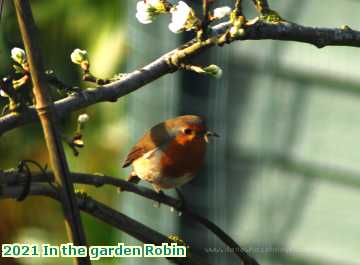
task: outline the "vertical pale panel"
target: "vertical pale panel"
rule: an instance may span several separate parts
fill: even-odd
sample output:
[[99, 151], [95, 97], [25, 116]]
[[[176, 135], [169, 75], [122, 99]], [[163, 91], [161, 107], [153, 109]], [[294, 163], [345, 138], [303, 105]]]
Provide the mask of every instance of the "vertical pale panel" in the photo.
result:
[[[129, 134], [128, 149], [153, 125], [163, 120], [173, 117], [175, 113], [177, 98], [177, 80], [176, 75], [167, 75], [131, 94], [128, 98], [128, 128]], [[167, 27], [166, 18], [160, 17], [155, 23], [148, 25], [140, 24], [135, 18], [136, 1], [128, 1], [128, 53], [127, 70], [131, 71], [148, 63], [160, 56], [164, 53], [176, 47], [176, 37], [169, 33]], [[163, 205], [159, 208], [155, 208], [152, 201], [142, 199], [134, 195], [125, 193], [120, 195], [119, 200], [119, 207], [121, 211], [138, 220], [148, 226], [166, 235], [174, 234], [176, 232], [177, 214], [170, 212], [169, 207]], [[129, 259], [122, 259], [121, 264], [167, 264], [169, 262], [162, 258], [151, 259], [147, 258], [133, 258]], [[131, 237], [121, 235], [119, 238], [129, 244], [142, 244]], [[124, 176], [129, 172], [129, 168], [124, 172]], [[147, 185], [145, 182], [139, 185]]]

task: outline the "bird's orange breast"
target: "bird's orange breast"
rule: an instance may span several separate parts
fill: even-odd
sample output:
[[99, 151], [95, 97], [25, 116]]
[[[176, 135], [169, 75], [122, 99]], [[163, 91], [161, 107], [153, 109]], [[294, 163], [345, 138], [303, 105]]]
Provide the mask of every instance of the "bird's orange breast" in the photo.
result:
[[203, 138], [195, 137], [191, 138], [181, 135], [180, 135], [170, 142], [163, 152], [162, 156], [160, 161], [162, 170], [162, 175], [171, 178], [175, 178], [184, 176], [186, 174], [195, 174], [201, 166], [203, 162], [205, 154], [206, 148], [206, 143]]

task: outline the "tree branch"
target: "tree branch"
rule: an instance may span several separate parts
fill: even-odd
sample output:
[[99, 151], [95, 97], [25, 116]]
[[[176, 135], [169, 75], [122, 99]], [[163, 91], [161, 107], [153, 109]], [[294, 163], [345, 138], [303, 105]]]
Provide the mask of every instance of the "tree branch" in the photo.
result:
[[198, 37], [200, 41], [201, 41], [207, 37], [208, 31], [208, 27], [210, 23], [209, 14], [210, 6], [212, 2], [210, 1], [212, 0], [202, 0], [203, 18], [202, 17], [201, 30], [197, 33], [201, 35]]
[[[100, 102], [113, 102], [166, 74], [176, 71], [177, 69], [173, 64], [169, 63], [169, 58], [177, 58], [182, 60], [189, 59], [216, 44], [207, 40], [203, 41], [201, 45], [194, 40], [162, 56], [156, 60], [140, 69], [132, 72], [122, 79], [106, 85], [93, 88], [86, 89], [81, 93], [59, 100], [54, 105], [59, 116], [64, 117], [72, 112]], [[287, 41], [293, 41], [311, 44], [319, 48], [327, 46], [341, 46], [360, 47], [360, 31], [352, 30], [348, 28], [343, 29], [337, 28], [326, 28], [308, 27], [289, 22], [268, 23], [262, 20], [250, 21], [244, 26], [245, 35], [237, 40], [265, 40], [269, 39]], [[28, 123], [34, 122], [37, 118], [35, 110], [32, 106], [29, 110], [19, 113], [11, 113], [0, 118], [0, 135], [8, 131]], [[225, 22], [213, 27], [212, 31], [214, 36], [219, 36], [225, 33], [232, 24], [229, 22]]]
[[[86, 239], [80, 216], [80, 212], [77, 204], [75, 198], [74, 190], [64, 150], [58, 128], [57, 118], [53, 103], [49, 96], [49, 93], [45, 79], [44, 72], [40, 50], [36, 38], [36, 28], [30, 4], [28, 0], [14, 0], [14, 4], [21, 35], [23, 40], [28, 60], [33, 87], [33, 92], [36, 103], [36, 110], [42, 126], [52, 168], [54, 172], [54, 178], [61, 195], [62, 206], [64, 214], [65, 225], [69, 242], [73, 243], [78, 246], [87, 246]], [[75, 257], [74, 264], [83, 265], [91, 264], [89, 257]]]
[[235, 11], [237, 16], [243, 16], [242, 7], [242, 0], [236, 0], [235, 3]]
[[[71, 175], [75, 183], [91, 185], [96, 187], [100, 187], [104, 185], [109, 185], [120, 188], [125, 191], [131, 192], [141, 196], [175, 208], [177, 211], [182, 212], [184, 216], [186, 216], [199, 223], [215, 234], [222, 242], [234, 251], [234, 255], [235, 253], [245, 265], [258, 265], [257, 261], [251, 257], [228, 235], [215, 224], [209, 220], [199, 215], [192, 210], [191, 207], [181, 205], [180, 201], [169, 196], [159, 194], [150, 189], [126, 181], [121, 179], [108, 176], [77, 173], [72, 173]], [[5, 187], [19, 186], [21, 183], [25, 183], [26, 174], [22, 174], [15, 171], [0, 171], [0, 182]], [[40, 173], [31, 175], [33, 182], [47, 182], [53, 180], [53, 175], [49, 173], [45, 175]], [[1, 192], [0, 197], [1, 199]]]
[[254, 5], [255, 4], [257, 11], [261, 13], [261, 14], [265, 14], [269, 12], [270, 9], [267, 0], [253, 0]]
[[[77, 194], [76, 197], [79, 208], [90, 215], [126, 233], [142, 242], [150, 244], [160, 245], [165, 242], [169, 244], [173, 243], [168, 237], [119, 212], [109, 207], [102, 203], [97, 201], [86, 195], [81, 195]], [[198, 254], [197, 251], [190, 249], [190, 254], [185, 258], [180, 258], [168, 257], [169, 260], [176, 264], [199, 265], [211, 265], [204, 260], [205, 253]], [[41, 184], [36, 183], [31, 185], [30, 195], [35, 196], [45, 196], [60, 201], [60, 196], [55, 190]], [[10, 186], [3, 190], [0, 196], [0, 198], [17, 198], [22, 192], [22, 186]]]

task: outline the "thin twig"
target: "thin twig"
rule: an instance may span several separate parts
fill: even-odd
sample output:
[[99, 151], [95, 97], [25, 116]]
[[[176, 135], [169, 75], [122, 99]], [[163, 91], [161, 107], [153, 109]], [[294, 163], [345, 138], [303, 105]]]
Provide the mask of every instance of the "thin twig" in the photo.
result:
[[261, 13], [263, 15], [267, 14], [270, 10], [270, 8], [267, 0], [253, 0], [254, 3], [256, 8], [260, 14]]
[[235, 3], [235, 8], [236, 16], [243, 16], [242, 7], [242, 0], [236, 0]]
[[208, 27], [210, 23], [209, 15], [210, 1], [208, 0], [202, 0], [203, 18], [202, 17], [201, 30], [199, 31], [200, 35], [200, 40], [202, 40], [206, 39], [207, 35]]
[[[126, 233], [142, 242], [150, 244], [160, 245], [165, 242], [169, 244], [173, 243], [168, 237], [123, 214], [88, 196], [83, 194], [77, 194], [76, 198], [80, 209], [94, 217]], [[206, 254], [190, 248], [186, 258], [178, 258], [168, 257], [169, 260], [176, 264], [201, 265], [211, 265], [205, 261]], [[30, 190], [30, 194], [33, 196], [45, 196], [60, 201], [60, 196], [55, 190], [38, 183], [33, 183]], [[0, 194], [0, 198], [16, 198], [22, 193], [22, 188], [18, 186], [9, 186]]]
[[[72, 173], [71, 175], [75, 183], [91, 185], [96, 187], [100, 187], [104, 185], [110, 185], [118, 188], [120, 187], [123, 191], [127, 191], [172, 207], [181, 212], [186, 216], [201, 224], [215, 234], [226, 245], [233, 250], [235, 254], [239, 257], [244, 264], [249, 265], [258, 265], [257, 261], [251, 257], [228, 235], [215, 224], [209, 220], [199, 215], [192, 210], [191, 207], [182, 205], [179, 200], [178, 200], [166, 195], [160, 195], [152, 190], [123, 180], [119, 178], [101, 175], [95, 175], [80, 173]], [[22, 182], [23, 176], [15, 172], [0, 175], [0, 179], [2, 178], [7, 185], [12, 186]], [[33, 182], [46, 182], [53, 179], [53, 175], [49, 173], [50, 174], [45, 175], [41, 173], [35, 174], [34, 172], [33, 177]]]
[[[55, 180], [61, 193], [62, 203], [64, 213], [66, 228], [68, 236], [68, 240], [76, 245], [86, 246], [86, 239], [83, 227], [81, 222], [79, 209], [75, 199], [74, 188], [70, 176], [69, 170], [57, 125], [57, 119], [54, 106], [47, 92], [48, 91], [39, 47], [36, 38], [36, 29], [30, 5], [28, 0], [14, 0], [14, 4], [21, 34], [24, 44], [29, 64], [33, 88], [33, 93], [36, 100], [36, 109], [41, 122], [52, 168], [53, 168]], [[79, 265], [84, 264], [91, 264], [89, 257], [78, 257], [74, 259], [74, 263]]]
[[[128, 74], [122, 79], [113, 83], [96, 88], [85, 89], [82, 93], [69, 96], [56, 102], [55, 107], [60, 117], [64, 117], [72, 112], [100, 102], [113, 102], [122, 97], [161, 77], [166, 74], [176, 71], [176, 68], [168, 64], [168, 57], [182, 51], [180, 47], [162, 56], [156, 60], [140, 69]], [[327, 46], [343, 46], [360, 47], [360, 31], [350, 29], [305, 27], [291, 22], [267, 23], [260, 20], [258, 22], [244, 26], [245, 34], [240, 40], [257, 40], [268, 39], [288, 41], [296, 41], [311, 44], [319, 48]], [[21, 113], [13, 113], [0, 117], [0, 135], [8, 131], [26, 124], [36, 121], [37, 117], [35, 109], [32, 107]], [[232, 24], [229, 22], [224, 22], [212, 28], [212, 33], [219, 36], [227, 31]], [[185, 55], [184, 59], [191, 58], [194, 54], [198, 54], [211, 47], [213, 44], [203, 46], [193, 54], [189, 54]]]

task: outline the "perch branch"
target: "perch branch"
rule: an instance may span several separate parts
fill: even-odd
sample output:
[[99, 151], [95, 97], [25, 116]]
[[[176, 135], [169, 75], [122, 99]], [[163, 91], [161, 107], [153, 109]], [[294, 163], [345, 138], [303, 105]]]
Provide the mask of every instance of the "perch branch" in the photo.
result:
[[[246, 265], [258, 265], [257, 261], [251, 257], [228, 235], [215, 224], [209, 220], [197, 214], [189, 207], [185, 206], [181, 207], [180, 201], [169, 196], [165, 195], [160, 195], [152, 190], [123, 180], [121, 179], [108, 176], [77, 173], [72, 173], [71, 175], [75, 183], [91, 185], [96, 187], [100, 187], [104, 185], [109, 185], [122, 188], [122, 190], [127, 191], [172, 207], [181, 212], [186, 216], [199, 223], [215, 234], [222, 242], [234, 251], [234, 252], [241, 260]], [[19, 184], [24, 182], [25, 175], [13, 171], [8, 172], [0, 172], [0, 180], [8, 186], [20, 185]], [[53, 180], [53, 175], [49, 173], [46, 175], [38, 173], [38, 174], [33, 173], [32, 176], [33, 182], [47, 182]]]
[[[86, 246], [86, 239], [83, 227], [81, 222], [79, 209], [75, 199], [73, 184], [70, 178], [70, 174], [57, 124], [56, 115], [53, 102], [49, 98], [47, 85], [45, 79], [40, 50], [37, 43], [36, 36], [36, 28], [30, 5], [28, 0], [14, 0], [14, 4], [21, 34], [25, 48], [30, 68], [31, 77], [33, 85], [33, 92], [36, 102], [36, 110], [42, 126], [49, 155], [50, 160], [54, 173], [54, 178], [60, 192], [65, 219], [65, 224], [68, 236], [68, 240], [76, 245]], [[78, 257], [74, 259], [74, 264], [91, 264], [89, 257]]]
[[[168, 53], [140, 69], [132, 72], [127, 75], [122, 79], [106, 85], [95, 88], [86, 89], [81, 93], [58, 100], [55, 104], [55, 109], [60, 117], [64, 117], [72, 112], [100, 102], [113, 102], [166, 74], [176, 71], [176, 67], [169, 63], [169, 58], [181, 55], [182, 59], [188, 59], [214, 45], [214, 42], [204, 41], [200, 47], [196, 42], [192, 41], [183, 46]], [[360, 47], [360, 32], [348, 28], [340, 29], [308, 27], [289, 22], [269, 23], [259, 19], [258, 21], [244, 25], [245, 35], [238, 40], [262, 40], [267, 39], [287, 41], [293, 41], [311, 44], [319, 48], [327, 46], [343, 46]], [[8, 131], [18, 127], [35, 121], [37, 117], [34, 107], [30, 107], [28, 110], [21, 113], [11, 113], [0, 118], [0, 135]], [[224, 22], [213, 27], [212, 34], [219, 36], [231, 27], [231, 22]], [[188, 53], [184, 53], [184, 47], [187, 47]], [[198, 46], [191, 50], [189, 47]]]
[[[119, 212], [109, 207], [102, 203], [97, 201], [86, 195], [81, 195], [77, 194], [76, 197], [79, 208], [90, 215], [126, 233], [142, 242], [150, 244], [160, 245], [165, 242], [169, 244], [173, 243], [169, 238], [154, 230]], [[205, 253], [198, 253], [194, 250], [190, 250], [190, 254], [185, 258], [176, 258], [168, 257], [169, 260], [176, 264], [199, 265], [209, 265], [204, 259]], [[55, 190], [38, 183], [32, 183], [30, 190], [30, 195], [35, 196], [45, 196], [60, 201], [60, 196]], [[17, 198], [22, 192], [22, 186], [9, 186], [0, 193], [0, 198]]]

